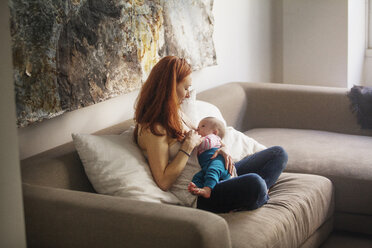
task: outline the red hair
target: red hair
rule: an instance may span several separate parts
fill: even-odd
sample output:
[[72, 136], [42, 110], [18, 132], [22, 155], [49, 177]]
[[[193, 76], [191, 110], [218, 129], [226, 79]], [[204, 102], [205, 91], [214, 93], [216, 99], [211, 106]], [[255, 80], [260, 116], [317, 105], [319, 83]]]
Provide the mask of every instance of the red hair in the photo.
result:
[[179, 109], [180, 107], [176, 89], [177, 85], [192, 72], [191, 67], [184, 59], [173, 56], [166, 56], [159, 61], [152, 69], [138, 96], [135, 109], [135, 115], [134, 119], [137, 123], [135, 131], [135, 140], [137, 141], [138, 124], [141, 124], [145, 128], [149, 128], [153, 134], [159, 136], [163, 135], [154, 127], [160, 123], [170, 137], [182, 140], [184, 136], [182, 125], [182, 121], [179, 115]]

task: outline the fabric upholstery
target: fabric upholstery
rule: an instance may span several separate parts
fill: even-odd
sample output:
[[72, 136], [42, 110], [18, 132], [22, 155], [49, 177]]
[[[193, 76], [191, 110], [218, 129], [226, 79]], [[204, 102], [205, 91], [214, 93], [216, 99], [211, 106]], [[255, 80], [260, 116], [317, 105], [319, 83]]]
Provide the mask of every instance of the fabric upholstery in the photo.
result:
[[371, 192], [372, 186], [372, 137], [343, 134], [322, 131], [291, 129], [282, 129], [267, 128], [263, 129], [253, 129], [245, 133], [264, 145], [269, 146], [280, 145], [287, 151], [289, 158], [287, 166], [285, 171], [307, 173], [322, 175], [331, 179], [334, 184], [336, 192], [335, 202], [336, 204], [336, 211], [343, 212], [365, 214], [372, 215], [372, 196]]
[[112, 248], [119, 247], [138, 248], [136, 247], [151, 248], [178, 247], [227, 248], [232, 246], [227, 225], [224, 219], [214, 214], [196, 209], [170, 205], [139, 201], [123, 198], [83, 192], [24, 184], [23, 190], [24, 194], [25, 217], [28, 247], [83, 248], [108, 247]]
[[305, 129], [329, 131], [350, 134], [365, 135], [372, 136], [372, 130], [362, 130], [357, 123], [356, 116], [350, 111], [350, 103], [346, 95], [347, 89], [341, 88], [295, 85], [268, 83], [230, 83], [218, 87], [198, 94], [196, 98], [212, 103], [218, 107], [228, 123], [241, 131], [245, 131], [255, 128], [286, 128]]
[[322, 175], [332, 180], [335, 188], [335, 210], [337, 214], [335, 218], [335, 228], [343, 230], [362, 232], [372, 234], [372, 196], [371, 192], [372, 186], [372, 137], [368, 136], [353, 135], [330, 132], [310, 130], [292, 129], [262, 128], [249, 130], [246, 134], [267, 146], [281, 145], [288, 152], [289, 160], [285, 171], [307, 173]]
[[[242, 128], [246, 125], [243, 123], [247, 105], [247, 100], [245, 91], [240, 84], [230, 84], [228, 85], [224, 85], [220, 87], [217, 87], [212, 90], [208, 90], [201, 92], [196, 96], [198, 100], [201, 100], [209, 102], [216, 106], [221, 112], [228, 126], [232, 126], [240, 131], [245, 131], [246, 129]], [[228, 92], [228, 94], [225, 93]]]
[[336, 229], [346, 231], [358, 233], [363, 233], [367, 234], [372, 235], [372, 215], [365, 215], [352, 213], [338, 212], [336, 213], [335, 214], [335, 220], [334, 224]]
[[334, 231], [336, 232], [333, 232], [329, 239], [325, 242], [321, 248], [348, 248], [352, 247], [359, 248], [371, 248], [372, 246], [372, 236], [360, 234], [361, 233], [355, 233], [339, 231]]
[[333, 218], [332, 218], [330, 219], [329, 219], [319, 228], [299, 247], [303, 248], [307, 248], [320, 247], [321, 244], [326, 240], [333, 229]]
[[284, 247], [289, 248], [294, 247], [298, 247], [332, 216], [334, 206], [332, 197], [333, 193], [332, 183], [326, 178], [320, 176], [301, 174], [283, 173], [275, 185], [270, 191], [270, 199], [268, 203], [262, 207], [253, 211], [243, 211], [232, 214], [220, 214], [228, 223], [234, 247], [240, 248], [255, 247]]
[[[73, 142], [70, 142], [51, 149], [21, 161], [21, 166], [22, 182], [37, 185], [47, 186], [59, 188], [91, 192], [95, 192], [85, 173], [77, 152], [75, 149]], [[104, 129], [97, 132], [95, 134], [105, 135], [106, 134], [119, 134], [125, 131], [134, 123], [131, 119], [126, 121]]]

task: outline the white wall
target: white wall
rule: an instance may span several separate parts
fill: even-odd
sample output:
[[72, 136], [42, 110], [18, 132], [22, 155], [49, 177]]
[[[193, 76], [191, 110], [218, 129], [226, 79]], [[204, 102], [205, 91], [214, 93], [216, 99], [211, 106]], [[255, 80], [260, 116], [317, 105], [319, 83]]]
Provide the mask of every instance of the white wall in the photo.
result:
[[[363, 79], [361, 85], [368, 86], [372, 86], [372, 49], [369, 49], [366, 53], [366, 54], [363, 71]], [[367, 7], [368, 11], [372, 10], [372, 5], [370, 0], [366, 0], [368, 8]], [[367, 33], [369, 28], [370, 30], [369, 23], [371, 21], [369, 21], [367, 17]], [[372, 42], [366, 42], [366, 47], [371, 47], [371, 44]], [[372, 34], [369, 33], [369, 37], [372, 37]]]
[[0, 70], [0, 157], [0, 223], [0, 247], [26, 247], [22, 194], [18, 151], [17, 132], [15, 124], [16, 119], [15, 112], [14, 90], [12, 74], [12, 70], [9, 23], [9, 10], [7, 5], [7, 1], [0, 1], [0, 55], [1, 59]]
[[296, 84], [347, 87], [348, 32], [348, 0], [283, 0], [283, 82]]
[[283, 82], [297, 84], [342, 87], [352, 87], [354, 84], [361, 85], [367, 76], [372, 83], [372, 73], [371, 66], [372, 62], [365, 61], [365, 36], [366, 21], [365, 23], [366, 0], [316, 0], [312, 1], [304, 0], [283, 0]]
[[[370, 49], [366, 54], [363, 71], [363, 80], [361, 84], [361, 85], [368, 86], [372, 86], [372, 49]], [[372, 10], [371, 2], [370, 0], [366, 0], [368, 8], [367, 7], [368, 11]], [[370, 29], [369, 25], [369, 21], [367, 18], [367, 25], [366, 23], [367, 28], [366, 30]], [[366, 42], [366, 48], [367, 46], [371, 47], [371, 44], [372, 42]], [[372, 34], [369, 34], [369, 37], [372, 37]]]
[[[217, 55], [218, 66], [206, 68], [193, 74], [193, 83], [195, 88], [200, 91], [229, 82], [236, 81], [277, 82], [282, 81], [281, 64], [282, 59], [281, 14], [281, 1], [273, 0], [232, 0], [228, 1], [214, 0], [215, 33], [214, 38]], [[68, 113], [50, 120], [46, 120], [29, 127], [18, 129], [21, 158], [25, 158], [37, 153], [70, 141], [72, 132], [79, 132], [90, 133], [133, 117], [133, 105], [138, 93], [137, 91], [86, 108]]]
[[362, 84], [363, 78], [363, 68], [365, 60], [366, 38], [366, 0], [349, 0], [348, 3], [348, 70], [347, 87], [351, 88], [354, 84], [358, 85]]
[[366, 86], [372, 86], [372, 56], [370, 55], [366, 57], [365, 58], [365, 59], [363, 71], [363, 78], [361, 84], [361, 85]]

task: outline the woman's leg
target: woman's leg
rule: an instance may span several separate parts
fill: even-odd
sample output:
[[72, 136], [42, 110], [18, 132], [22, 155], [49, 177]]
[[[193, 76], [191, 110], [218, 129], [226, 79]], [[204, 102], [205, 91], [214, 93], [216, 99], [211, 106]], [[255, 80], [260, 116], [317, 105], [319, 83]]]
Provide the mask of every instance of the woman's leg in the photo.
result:
[[238, 175], [240, 175], [252, 173], [256, 173], [262, 177], [265, 181], [267, 185], [267, 189], [273, 186], [286, 166], [288, 160], [288, 156], [286, 152], [282, 147], [278, 146], [274, 146], [254, 154], [243, 159], [235, 164], [236, 169]]
[[266, 182], [259, 175], [254, 173], [243, 175], [227, 180], [219, 182], [212, 191], [210, 198], [198, 197], [197, 208], [218, 213], [228, 212], [232, 210], [252, 210], [260, 207], [268, 201]]
[[248, 210], [252, 210], [260, 207], [267, 202], [268, 198], [267, 191], [276, 181], [285, 167], [288, 159], [287, 153], [280, 147], [276, 146], [267, 149], [245, 158], [235, 164], [239, 176], [228, 180], [219, 182], [213, 190], [210, 198], [206, 199], [201, 197], [198, 198], [198, 208], [214, 212], [227, 212], [233, 210], [239, 210], [243, 209]]

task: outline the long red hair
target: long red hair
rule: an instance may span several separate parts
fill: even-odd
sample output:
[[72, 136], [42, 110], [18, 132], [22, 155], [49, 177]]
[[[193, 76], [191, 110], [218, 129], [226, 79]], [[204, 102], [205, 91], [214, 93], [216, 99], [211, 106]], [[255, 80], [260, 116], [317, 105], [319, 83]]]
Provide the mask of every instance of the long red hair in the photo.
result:
[[179, 58], [175, 56], [166, 56], [159, 61], [152, 69], [148, 78], [142, 87], [136, 102], [135, 113], [134, 119], [137, 123], [134, 135], [137, 142], [138, 124], [141, 124], [143, 128], [149, 128], [153, 134], [160, 136], [162, 135], [154, 126], [160, 124], [166, 131], [170, 137], [182, 140], [184, 136], [182, 125], [182, 121], [179, 115], [179, 109], [180, 107], [176, 89], [178, 83], [179, 83], [192, 72], [191, 66], [187, 63], [185, 59]]

